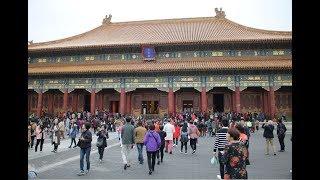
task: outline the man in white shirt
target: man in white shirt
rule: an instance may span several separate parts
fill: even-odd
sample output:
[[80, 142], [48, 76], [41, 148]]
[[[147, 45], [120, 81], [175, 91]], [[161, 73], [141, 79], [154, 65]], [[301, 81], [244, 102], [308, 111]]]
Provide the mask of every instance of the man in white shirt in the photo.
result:
[[173, 144], [173, 134], [175, 131], [174, 125], [173, 125], [174, 123], [172, 119], [170, 119], [170, 123], [166, 123], [163, 130], [164, 131], [166, 132], [165, 143], [165, 152], [169, 152], [169, 154], [172, 154]]

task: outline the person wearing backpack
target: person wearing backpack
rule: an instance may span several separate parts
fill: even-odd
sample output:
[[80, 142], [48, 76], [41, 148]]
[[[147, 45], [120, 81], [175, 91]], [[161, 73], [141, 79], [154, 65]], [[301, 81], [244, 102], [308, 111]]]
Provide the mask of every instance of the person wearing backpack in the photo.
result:
[[163, 125], [160, 125], [159, 129], [161, 130], [158, 133], [160, 137], [161, 141], [161, 145], [159, 150], [157, 152], [157, 157], [158, 161], [157, 163], [158, 165], [160, 164], [159, 157], [161, 161], [162, 164], [163, 160], [164, 154], [165, 141], [166, 133], [167, 132], [163, 131], [164, 127]]
[[190, 121], [189, 130], [188, 128], [188, 133], [190, 137], [190, 145], [192, 148], [193, 149], [192, 153], [193, 155], [196, 151], [196, 147], [197, 139], [199, 138], [200, 132], [195, 124], [195, 122]]
[[285, 146], [284, 142], [285, 134], [287, 129], [285, 125], [283, 124], [282, 119], [280, 119], [278, 120], [277, 131], [277, 135], [279, 140], [280, 146], [281, 147], [279, 151], [280, 152], [284, 152], [285, 150]]
[[71, 143], [69, 147], [67, 148], [71, 148], [71, 147], [74, 141], [74, 145], [73, 148], [77, 147], [76, 144], [76, 139], [75, 141], [76, 136], [78, 133], [78, 129], [76, 123], [71, 123], [71, 127], [70, 130], [69, 135], [71, 139]]
[[160, 135], [154, 130], [155, 128], [155, 127], [152, 123], [150, 126], [149, 124], [149, 129], [147, 133], [145, 134], [144, 139], [144, 144], [146, 147], [148, 162], [149, 171], [149, 175], [151, 175], [154, 170], [156, 157], [157, 151], [159, 150], [161, 143]]
[[181, 144], [181, 148], [180, 153], [184, 153], [181, 151], [183, 151], [183, 147], [185, 147], [185, 154], [187, 154], [187, 142], [189, 141], [188, 136], [188, 126], [186, 122], [184, 122], [182, 127], [180, 131], [182, 132], [180, 132], [181, 136], [180, 138]]
[[99, 128], [98, 131], [97, 136], [98, 136], [97, 140], [97, 144], [96, 144], [98, 148], [99, 156], [99, 163], [102, 163], [103, 156], [105, 147], [107, 147], [107, 140], [109, 137], [108, 132], [105, 130], [105, 126], [101, 126], [100, 130]]

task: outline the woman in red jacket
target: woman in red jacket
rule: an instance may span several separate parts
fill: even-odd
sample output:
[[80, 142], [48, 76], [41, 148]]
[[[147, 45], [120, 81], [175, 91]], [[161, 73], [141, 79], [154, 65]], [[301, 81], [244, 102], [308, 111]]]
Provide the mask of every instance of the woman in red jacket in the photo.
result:
[[180, 127], [178, 123], [175, 123], [175, 133], [173, 135], [173, 139], [174, 137], [173, 142], [173, 146], [178, 146], [178, 142], [180, 135]]

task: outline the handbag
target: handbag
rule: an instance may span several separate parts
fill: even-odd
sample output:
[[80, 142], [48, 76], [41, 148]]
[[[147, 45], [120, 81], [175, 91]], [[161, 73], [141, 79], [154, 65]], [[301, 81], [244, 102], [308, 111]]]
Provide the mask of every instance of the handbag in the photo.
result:
[[97, 148], [98, 147], [102, 147], [103, 143], [103, 138], [99, 138], [96, 143]]
[[215, 156], [213, 156], [210, 161], [213, 166], [215, 166], [219, 164], [218, 158]]
[[85, 144], [85, 142], [84, 141], [80, 139], [82, 136], [82, 134], [79, 139], [77, 145], [78, 147], [83, 148], [84, 148]]

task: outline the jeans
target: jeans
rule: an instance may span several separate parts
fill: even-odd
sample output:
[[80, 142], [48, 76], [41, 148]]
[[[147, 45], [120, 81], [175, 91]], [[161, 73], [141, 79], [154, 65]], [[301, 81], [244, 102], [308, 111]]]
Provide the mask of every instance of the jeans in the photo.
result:
[[163, 161], [164, 151], [164, 147], [166, 146], [162, 145], [161, 145], [159, 150], [157, 152], [157, 158], [159, 162], [159, 154], [161, 154], [161, 163]]
[[278, 137], [279, 141], [281, 149], [281, 150], [285, 150], [285, 146], [284, 141], [285, 135], [281, 135], [279, 136]]
[[122, 147], [121, 152], [122, 154], [123, 164], [128, 164], [128, 162], [130, 162], [129, 158], [129, 154], [132, 148], [132, 145], [130, 144], [123, 144]]
[[143, 163], [144, 159], [143, 158], [143, 145], [145, 144], [141, 143], [137, 143], [136, 146], [137, 146], [138, 156], [138, 161], [141, 163]]
[[178, 138], [174, 138], [173, 141], [174, 144], [177, 145], [178, 145]]
[[147, 151], [148, 166], [150, 171], [154, 171], [155, 161], [156, 156], [157, 152], [158, 151], [150, 152]]
[[103, 159], [104, 149], [106, 148], [102, 147], [98, 147], [99, 159], [102, 160]]
[[73, 141], [76, 147], [76, 142], [75, 138], [71, 138], [71, 142], [70, 147], [71, 147], [73, 143]]
[[90, 168], [90, 155], [91, 147], [87, 147], [89, 148], [84, 148], [82, 149], [81, 147], [80, 152], [80, 170], [83, 171], [84, 171], [84, 156], [86, 155], [87, 170], [91, 169]]
[[166, 152], [170, 152], [168, 153], [172, 152], [173, 146], [173, 140], [165, 140], [165, 144], [166, 142], [165, 146]]
[[56, 152], [58, 148], [58, 144], [56, 143], [54, 143], [54, 149]]
[[40, 151], [42, 151], [43, 147], [44, 139], [37, 139], [35, 148], [35, 152], [37, 152], [37, 149], [40, 142]]
[[223, 155], [224, 154], [220, 153], [220, 150], [218, 153], [218, 157], [220, 168], [220, 174], [222, 179], [224, 179], [224, 166]]
[[31, 136], [31, 148], [33, 148], [34, 142], [34, 140], [35, 136]]
[[190, 145], [193, 151], [194, 150], [195, 152], [196, 148], [197, 138], [193, 139], [191, 137], [190, 141]]
[[185, 153], [187, 153], [187, 142], [181, 142], [181, 151], [183, 151], [183, 146], [185, 146]]

